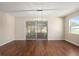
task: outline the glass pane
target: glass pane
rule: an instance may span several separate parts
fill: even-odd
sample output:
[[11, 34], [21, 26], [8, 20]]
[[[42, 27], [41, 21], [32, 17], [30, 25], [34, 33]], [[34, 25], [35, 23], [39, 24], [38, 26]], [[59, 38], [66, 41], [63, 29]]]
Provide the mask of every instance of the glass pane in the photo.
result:
[[35, 27], [35, 22], [29, 21], [27, 22], [26, 23], [27, 33], [26, 38], [29, 39], [35, 39], [36, 38]]
[[37, 27], [38, 25], [37, 32], [37, 38], [42, 39], [47, 39], [47, 21], [38, 21], [37, 25], [38, 23]]
[[79, 34], [79, 17], [74, 18], [69, 20], [70, 26], [70, 30], [69, 28], [70, 32], [70, 33]]

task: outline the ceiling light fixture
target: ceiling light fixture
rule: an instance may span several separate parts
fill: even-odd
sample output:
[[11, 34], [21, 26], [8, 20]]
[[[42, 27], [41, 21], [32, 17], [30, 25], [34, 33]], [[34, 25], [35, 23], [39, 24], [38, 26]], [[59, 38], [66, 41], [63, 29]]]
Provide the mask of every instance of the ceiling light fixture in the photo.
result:
[[44, 11], [42, 10], [35, 10], [38, 11]]

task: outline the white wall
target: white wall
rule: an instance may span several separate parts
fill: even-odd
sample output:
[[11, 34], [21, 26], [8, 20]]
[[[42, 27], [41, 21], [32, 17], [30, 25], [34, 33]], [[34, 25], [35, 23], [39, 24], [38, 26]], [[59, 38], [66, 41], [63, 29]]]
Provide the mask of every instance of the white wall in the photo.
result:
[[57, 18], [49, 17], [48, 20], [48, 39], [51, 40], [63, 40], [63, 19], [61, 18]]
[[16, 40], [24, 40], [25, 38], [26, 33], [25, 26], [26, 28], [25, 22], [25, 18], [15, 18], [15, 36]]
[[[62, 40], [63, 38], [63, 20], [60, 18], [46, 17], [42, 17], [48, 20], [48, 39], [51, 40]], [[15, 23], [15, 36], [16, 40], [25, 40], [26, 39], [25, 35], [26, 37], [26, 21], [31, 20], [32, 20], [36, 17], [16, 17], [15, 20], [16, 18]], [[40, 18], [40, 17], [39, 16], [39, 18]]]
[[0, 41], [2, 38], [2, 15], [0, 13]]
[[0, 17], [1, 15], [0, 20], [0, 30], [1, 28], [0, 32], [1, 30], [1, 34], [0, 37], [1, 35], [0, 42], [0, 46], [9, 42], [13, 41], [15, 38], [15, 18], [12, 16], [6, 13], [2, 12], [0, 12]]
[[65, 17], [64, 24], [65, 22], [65, 40], [70, 42], [74, 44], [79, 46], [79, 35], [75, 34], [73, 34], [69, 33], [69, 19], [71, 19], [71, 18], [79, 16], [79, 11], [76, 12]]

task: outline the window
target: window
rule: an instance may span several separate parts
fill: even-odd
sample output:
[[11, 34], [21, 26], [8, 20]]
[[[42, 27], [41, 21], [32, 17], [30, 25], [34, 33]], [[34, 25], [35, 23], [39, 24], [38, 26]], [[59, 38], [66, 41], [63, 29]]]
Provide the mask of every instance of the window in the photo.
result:
[[79, 34], [79, 17], [76, 17], [69, 20], [69, 33], [78, 34]]

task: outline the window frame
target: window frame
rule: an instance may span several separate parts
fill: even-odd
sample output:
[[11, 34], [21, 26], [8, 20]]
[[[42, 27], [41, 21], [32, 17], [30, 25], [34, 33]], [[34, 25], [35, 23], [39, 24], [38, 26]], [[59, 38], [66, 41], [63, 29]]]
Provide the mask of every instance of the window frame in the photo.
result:
[[68, 24], [69, 30], [68, 32], [72, 34], [79, 35], [79, 33], [76, 33], [72, 32], [71, 24], [71, 20], [75, 20], [75, 18], [79, 17], [79, 16], [71, 18], [68, 20]]

